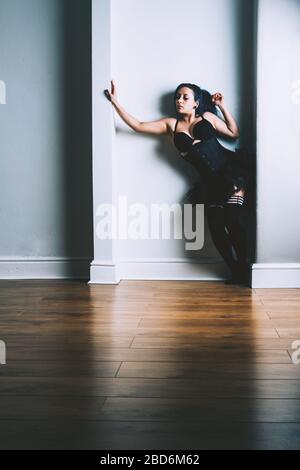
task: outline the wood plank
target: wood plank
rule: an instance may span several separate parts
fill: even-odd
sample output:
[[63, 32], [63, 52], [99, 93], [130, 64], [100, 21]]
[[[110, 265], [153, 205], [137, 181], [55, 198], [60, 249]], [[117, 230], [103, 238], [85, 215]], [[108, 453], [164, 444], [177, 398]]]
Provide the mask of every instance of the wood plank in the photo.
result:
[[264, 364], [259, 363], [252, 366], [248, 362], [247, 367], [241, 363], [215, 363], [213, 367], [207, 367], [205, 363], [199, 362], [176, 362], [127, 362], [123, 361], [116, 377], [139, 378], [198, 378], [217, 378], [248, 379], [258, 380], [261, 379], [283, 379], [300, 380], [300, 368], [292, 363], [288, 364]]
[[32, 361], [22, 360], [10, 360], [4, 365], [0, 366], [0, 377], [7, 377], [11, 376], [24, 377], [81, 377], [114, 377], [119, 369], [121, 363], [114, 361], [92, 361], [89, 359], [79, 361], [75, 358], [73, 361], [69, 360], [65, 362], [60, 362], [59, 358], [54, 361], [49, 360], [47, 361], [36, 360]]
[[300, 339], [300, 328], [298, 327], [292, 327], [294, 328], [286, 327], [288, 328], [283, 327], [279, 327], [275, 329], [277, 330], [279, 336], [282, 338], [291, 338]]
[[150, 328], [163, 329], [173, 327], [182, 328], [183, 330], [187, 327], [201, 328], [205, 327], [206, 328], [226, 328], [239, 326], [241, 329], [248, 328], [255, 330], [262, 328], [289, 328], [296, 331], [300, 331], [300, 320], [280, 319], [258, 319], [253, 320], [249, 318], [234, 318], [234, 316], [229, 318], [193, 318], [187, 319], [167, 317], [162, 319], [158, 317], [154, 318], [141, 318], [139, 325], [138, 323], [139, 328]]
[[0, 377], [0, 395], [17, 395], [86, 396], [119, 397], [164, 398], [216, 398], [263, 398], [300, 399], [300, 381], [284, 379], [262, 380], [238, 380], [226, 379], [218, 380], [213, 378], [209, 380], [203, 379], [170, 379], [132, 378], [106, 377], [102, 378], [94, 377], [14, 377]]
[[267, 311], [266, 309], [266, 313], [270, 319], [295, 320], [296, 321], [300, 320], [300, 315], [299, 310], [288, 310], [282, 309], [276, 310], [272, 309], [268, 309]]
[[205, 337], [219, 337], [221, 334], [226, 335], [236, 335], [251, 338], [275, 338], [279, 336], [274, 328], [254, 328], [247, 326], [240, 326], [212, 327], [192, 327], [188, 325], [184, 328], [174, 326], [169, 328], [156, 328], [154, 333], [153, 328], [129, 327], [118, 323], [114, 323], [109, 326], [90, 322], [79, 322], [76, 324], [72, 321], [57, 322], [45, 321], [41, 319], [36, 321], [0, 322], [1, 335], [19, 333], [25, 330], [27, 334], [36, 335], [36, 334], [61, 335], [66, 335], [67, 331], [71, 335], [93, 334], [104, 335], [109, 334], [117, 336], [134, 336], [138, 335], [151, 336], [154, 334], [167, 337], [174, 336], [178, 336], [190, 334]]
[[202, 350], [210, 350], [215, 349], [226, 350], [228, 349], [238, 351], [248, 350], [252, 351], [282, 349], [286, 350], [291, 347], [292, 342], [295, 338], [257, 338], [243, 337], [243, 339], [237, 336], [221, 334], [217, 338], [201, 337], [199, 335], [191, 336], [183, 336], [185, 335], [171, 337], [161, 336], [135, 336], [131, 346], [133, 348], [173, 348], [177, 349], [188, 348], [192, 348]]
[[[4, 312], [0, 313], [0, 322], [6, 322], [19, 320], [23, 321], [48, 320], [61, 320], [65, 321], [70, 319], [88, 321], [94, 321], [97, 323], [105, 323], [110, 324], [120, 322], [137, 325], [142, 318], [157, 319], [177, 319], [192, 320], [196, 319], [217, 320], [221, 319], [230, 320], [241, 320], [251, 322], [258, 320], [268, 320], [272, 319], [265, 311], [257, 312], [241, 311], [231, 312], [222, 311], [218, 312], [203, 310], [204, 311], [194, 310], [196, 311], [184, 310], [172, 311], [171, 309], [167, 311], [157, 309], [152, 311], [146, 311], [141, 308], [138, 310], [109, 311], [105, 310], [89, 311], [85, 310], [71, 311], [64, 309], [60, 311], [39, 310], [35, 311], [30, 311]], [[300, 324], [299, 315], [296, 319], [293, 316], [285, 318], [281, 316], [275, 317], [273, 319], [285, 320], [285, 319], [296, 321]]]
[[280, 308], [284, 309], [289, 308], [298, 309], [299, 312], [300, 310], [300, 299], [289, 299], [281, 298], [270, 300], [262, 298], [261, 299], [262, 301], [264, 306], [268, 309], [276, 308]]
[[34, 347], [40, 345], [41, 349], [52, 346], [55, 351], [65, 347], [74, 347], [80, 352], [85, 345], [90, 350], [95, 347], [129, 348], [134, 338], [133, 336], [117, 336], [112, 334], [102, 335], [84, 335], [86, 334], [72, 336], [68, 335], [57, 335], [59, 336], [44, 334], [35, 335], [25, 334], [2, 334], [1, 339], [7, 343], [7, 354], [13, 353], [13, 350], [18, 347], [26, 347], [30, 346]]
[[138, 398], [108, 397], [105, 402], [100, 413], [100, 419], [114, 420], [155, 421], [166, 421], [187, 422], [189, 421], [204, 422], [281, 422], [300, 423], [300, 400], [294, 399], [287, 400], [275, 399], [256, 399], [255, 401], [244, 399], [220, 399], [216, 400], [208, 399], [173, 399], [151, 398]]
[[141, 421], [97, 421], [77, 420], [69, 421], [61, 420], [57, 421], [27, 420], [1, 420], [0, 425], [0, 449], [6, 449], [63, 450], [67, 449], [76, 450], [80, 449], [87, 450], [103, 449], [118, 450], [136, 449], [141, 450], [149, 449], [164, 450], [185, 450], [195, 449], [204, 450], [229, 449], [236, 450], [240, 449], [259, 450], [294, 450], [300, 448], [300, 425], [296, 423], [273, 423], [211, 422], [201, 423], [193, 422]]
[[69, 397], [44, 395], [34, 396], [20, 395], [14, 396], [2, 395], [0, 403], [0, 419], [21, 419], [25, 420], [40, 419], [48, 420], [61, 419], [75, 420], [84, 418], [90, 420], [101, 418], [101, 409], [106, 399], [102, 397]]
[[205, 348], [177, 348], [177, 352], [174, 354], [174, 348], [131, 348], [103, 347], [103, 344], [91, 343], [84, 344], [79, 345], [66, 343], [62, 344], [58, 342], [44, 344], [40, 341], [32, 345], [19, 345], [13, 346], [9, 343], [6, 360], [7, 362], [24, 360], [29, 361], [43, 360], [44, 361], [60, 361], [64, 362], [73, 361], [113, 361], [117, 362], [128, 361], [192, 361], [201, 361], [207, 363], [224, 362], [265, 363], [290, 363], [291, 359], [287, 350], [281, 349], [253, 351], [249, 345], [248, 349], [238, 349], [215, 348], [210, 344]]
[[90, 421], [101, 420], [160, 421], [193, 422], [281, 422], [300, 423], [300, 400], [294, 399], [285, 400], [277, 399], [256, 399], [255, 401], [246, 399], [221, 399], [216, 400], [204, 398], [183, 399], [175, 398], [138, 398], [110, 397], [106, 398], [100, 397], [91, 397], [35, 396], [33, 401], [32, 396], [24, 395], [11, 396], [3, 395], [0, 402], [0, 419], [26, 419], [30, 420], [37, 419], [51, 420], [64, 419], [70, 421], [84, 418]]

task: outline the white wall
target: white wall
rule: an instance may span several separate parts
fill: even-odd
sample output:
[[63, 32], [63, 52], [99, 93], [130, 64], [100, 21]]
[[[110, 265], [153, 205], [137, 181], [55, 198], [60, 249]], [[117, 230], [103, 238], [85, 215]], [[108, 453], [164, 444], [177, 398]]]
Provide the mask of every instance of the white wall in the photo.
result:
[[[242, 143], [252, 150], [254, 146], [254, 116], [255, 100], [253, 96], [255, 86], [252, 75], [253, 63], [253, 38], [252, 7], [255, 2], [235, 0], [185, 0], [153, 0], [149, 2], [137, 0], [112, 0], [111, 34], [112, 76], [116, 83], [120, 103], [129, 113], [141, 121], [150, 121], [165, 116], [175, 116], [170, 96], [180, 82], [193, 82], [212, 92], [222, 91], [229, 108], [239, 123], [242, 131]], [[151, 203], [179, 203], [196, 178], [193, 168], [183, 161], [167, 137], [152, 136], [136, 133], [128, 127], [114, 111], [114, 119], [117, 132], [114, 147], [114, 158], [116, 170], [115, 178], [118, 195], [127, 195], [129, 203], [142, 202], [149, 208]], [[184, 240], [123, 240], [118, 243], [119, 259], [124, 261], [159, 260], [171, 261], [195, 257], [203, 261], [217, 262], [222, 260], [211, 241], [206, 227], [204, 248], [196, 253], [184, 250]], [[200, 279], [205, 273], [205, 269], [200, 265], [195, 276]], [[241, 143], [220, 141], [232, 149]], [[210, 272], [213, 277], [219, 273]]]
[[300, 226], [297, 219], [300, 214], [299, 204], [300, 194], [299, 176], [300, 172], [300, 99], [295, 100], [295, 90], [292, 85], [296, 80], [300, 80], [300, 1], [294, 0], [264, 0], [260, 2], [259, 15], [258, 86], [258, 118], [257, 122], [258, 134], [258, 189], [258, 229], [257, 262], [300, 262]]
[[300, 7], [300, 0], [260, 0], [258, 12], [258, 92], [257, 125], [257, 263], [255, 267], [253, 287], [300, 287], [300, 239], [299, 210], [300, 188], [299, 180], [300, 168]]

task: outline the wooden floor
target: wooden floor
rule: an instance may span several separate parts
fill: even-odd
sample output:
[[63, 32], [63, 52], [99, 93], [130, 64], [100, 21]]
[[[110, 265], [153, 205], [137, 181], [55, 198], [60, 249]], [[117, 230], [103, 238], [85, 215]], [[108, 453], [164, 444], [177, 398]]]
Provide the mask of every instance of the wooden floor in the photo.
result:
[[220, 282], [176, 281], [121, 281], [119, 285], [88, 285], [86, 281], [56, 280], [1, 280], [0, 285], [0, 339], [6, 342], [6, 364], [0, 366], [0, 449], [212, 449], [300, 449], [300, 366], [292, 362], [292, 342], [300, 338], [300, 289], [251, 289], [246, 287], [226, 285]]

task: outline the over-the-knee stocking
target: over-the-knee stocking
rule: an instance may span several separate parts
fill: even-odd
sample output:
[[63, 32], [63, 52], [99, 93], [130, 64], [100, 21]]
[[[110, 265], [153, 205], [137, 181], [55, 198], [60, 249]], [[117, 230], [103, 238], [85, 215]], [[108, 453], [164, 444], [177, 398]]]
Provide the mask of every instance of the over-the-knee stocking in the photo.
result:
[[243, 265], [246, 263], [247, 237], [246, 231], [244, 227], [241, 222], [241, 217], [243, 209], [243, 205], [236, 203], [228, 203], [224, 205], [225, 224], [227, 228], [230, 238], [238, 259], [239, 263]]
[[236, 261], [234, 258], [232, 251], [232, 245], [229, 237], [225, 229], [225, 213], [224, 208], [219, 206], [213, 207], [207, 207], [207, 218], [210, 231], [212, 239], [217, 249], [233, 273], [236, 268]]

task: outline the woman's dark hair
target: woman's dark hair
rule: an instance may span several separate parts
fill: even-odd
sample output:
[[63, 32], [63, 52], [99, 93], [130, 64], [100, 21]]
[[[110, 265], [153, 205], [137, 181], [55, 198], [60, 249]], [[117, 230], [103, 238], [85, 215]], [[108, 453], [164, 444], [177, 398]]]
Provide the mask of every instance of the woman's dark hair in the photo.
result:
[[176, 103], [176, 99], [179, 89], [183, 87], [189, 87], [193, 92], [195, 101], [199, 101], [199, 104], [195, 111], [195, 116], [201, 116], [204, 112], [209, 111], [217, 115], [217, 110], [216, 106], [212, 101], [212, 95], [206, 90], [202, 89], [198, 86], [194, 84], [188, 83], [181, 83], [176, 89], [174, 95], [174, 105], [177, 113]]

